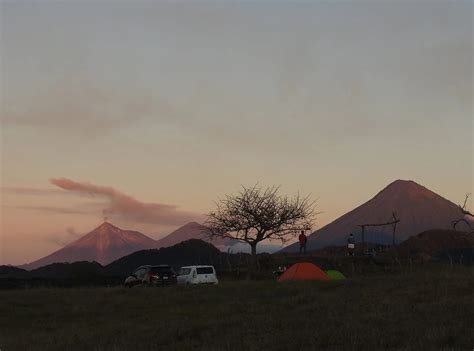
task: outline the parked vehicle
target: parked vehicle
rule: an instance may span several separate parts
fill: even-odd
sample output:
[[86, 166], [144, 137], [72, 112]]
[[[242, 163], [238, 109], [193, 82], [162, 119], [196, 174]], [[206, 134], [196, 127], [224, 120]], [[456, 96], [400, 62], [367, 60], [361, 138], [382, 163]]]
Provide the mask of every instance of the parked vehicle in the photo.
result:
[[199, 265], [197, 266], [187, 266], [181, 267], [180, 271], [179, 271], [177, 279], [179, 284], [218, 284], [218, 281], [214, 267], [210, 266]]
[[170, 265], [143, 265], [134, 270], [126, 279], [124, 283], [125, 287], [132, 287], [141, 284], [151, 286], [171, 285], [177, 283], [177, 276], [175, 272]]

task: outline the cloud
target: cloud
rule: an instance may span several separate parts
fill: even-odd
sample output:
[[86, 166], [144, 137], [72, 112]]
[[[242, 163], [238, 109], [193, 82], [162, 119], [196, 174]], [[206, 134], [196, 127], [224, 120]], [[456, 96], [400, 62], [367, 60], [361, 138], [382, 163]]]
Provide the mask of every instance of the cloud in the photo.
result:
[[50, 183], [68, 191], [74, 192], [78, 194], [106, 199], [108, 202], [102, 211], [105, 216], [135, 222], [162, 225], [179, 225], [190, 221], [194, 221], [202, 219], [200, 215], [195, 213], [181, 210], [174, 205], [155, 203], [144, 203], [111, 187], [95, 185], [87, 182], [77, 182], [73, 180], [65, 178], [51, 178]]
[[26, 195], [39, 196], [60, 195], [64, 195], [64, 192], [60, 190], [56, 189], [39, 188], [31, 187], [1, 187], [0, 190], [2, 193], [7, 194]]
[[80, 209], [70, 208], [57, 207], [51, 206], [5, 206], [3, 207], [16, 209], [33, 211], [46, 213], [61, 214], [80, 214], [85, 215], [92, 214], [92, 212], [90, 211]]
[[5, 126], [18, 126], [53, 130], [62, 134], [78, 134], [82, 136], [93, 136], [114, 131], [137, 123], [152, 112], [152, 101], [149, 95], [129, 94], [125, 96], [110, 88], [99, 87], [96, 83], [87, 80], [82, 81], [73, 77], [67, 81], [60, 80], [53, 83], [51, 88], [31, 96], [23, 97], [6, 95], [2, 120]]

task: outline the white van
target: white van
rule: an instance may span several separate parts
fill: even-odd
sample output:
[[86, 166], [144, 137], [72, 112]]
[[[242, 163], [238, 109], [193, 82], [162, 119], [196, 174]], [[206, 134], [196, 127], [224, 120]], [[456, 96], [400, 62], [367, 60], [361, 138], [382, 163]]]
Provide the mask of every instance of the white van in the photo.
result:
[[201, 265], [197, 266], [185, 266], [180, 268], [177, 278], [178, 284], [218, 284], [218, 281], [215, 270], [213, 266], [208, 266]]

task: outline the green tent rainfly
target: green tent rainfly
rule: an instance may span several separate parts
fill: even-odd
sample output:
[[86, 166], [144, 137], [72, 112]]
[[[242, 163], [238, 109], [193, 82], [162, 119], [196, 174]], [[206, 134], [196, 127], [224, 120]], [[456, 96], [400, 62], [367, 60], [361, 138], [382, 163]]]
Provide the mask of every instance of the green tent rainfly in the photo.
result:
[[341, 271], [333, 270], [327, 270], [326, 273], [331, 279], [332, 280], [342, 280], [346, 279], [346, 278], [343, 273], [339, 272]]

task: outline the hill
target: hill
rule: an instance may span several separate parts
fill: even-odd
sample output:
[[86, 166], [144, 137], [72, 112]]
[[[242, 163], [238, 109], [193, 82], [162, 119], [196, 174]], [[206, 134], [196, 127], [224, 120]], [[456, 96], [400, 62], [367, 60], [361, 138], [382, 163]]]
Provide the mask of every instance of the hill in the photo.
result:
[[20, 269], [13, 270], [9, 269], [10, 274], [6, 274], [0, 277], [0, 288], [16, 288], [42, 286], [84, 286], [107, 285], [121, 285], [125, 277], [138, 266], [148, 264], [168, 264], [177, 270], [183, 265], [204, 264], [212, 264], [219, 270], [225, 265], [229, 266], [232, 264], [241, 263], [242, 256], [249, 256], [244, 254], [229, 255], [220, 251], [211, 244], [198, 239], [192, 239], [166, 248], [141, 250], [125, 256], [104, 267], [98, 262], [81, 261], [70, 263], [53, 263], [28, 271]]
[[[457, 205], [413, 181], [398, 180], [390, 184], [371, 199], [365, 203], [311, 234], [308, 238], [307, 249], [312, 250], [330, 246], [346, 245], [349, 233], [353, 232], [357, 241], [361, 241], [361, 231], [358, 225], [369, 223], [384, 223], [392, 219], [392, 212], [396, 212], [397, 216], [400, 220], [397, 227], [396, 236], [396, 242], [399, 243], [421, 232], [432, 229], [450, 229], [451, 222], [460, 217], [460, 211]], [[366, 240], [376, 243], [387, 244], [392, 243], [392, 229], [389, 225], [388, 226], [366, 231]], [[282, 252], [294, 252], [298, 250], [298, 242], [284, 248]]]
[[398, 255], [402, 257], [409, 257], [426, 261], [431, 259], [438, 260], [453, 260], [456, 262], [463, 261], [463, 263], [470, 263], [474, 262], [474, 235], [465, 232], [461, 232], [450, 230], [428, 230], [408, 239], [395, 248]]
[[[11, 273], [0, 276], [0, 288], [15, 288], [41, 286], [83, 286], [106, 285], [122, 285], [124, 277], [140, 265], [153, 264], [169, 264], [176, 270], [185, 265], [211, 264], [220, 272], [225, 271], [232, 271], [238, 275], [245, 271], [250, 259], [250, 255], [241, 253], [235, 254], [223, 253], [211, 244], [198, 239], [191, 239], [167, 248], [141, 250], [125, 256], [105, 266], [97, 262], [82, 261], [70, 263], [54, 263], [28, 271], [20, 269], [7, 270]], [[263, 254], [259, 256], [263, 258], [270, 256]]]
[[26, 272], [26, 270], [13, 266], [7, 265], [4, 265], [0, 266], [0, 276], [10, 275]]
[[117, 277], [107, 276], [103, 267], [98, 262], [92, 262], [82, 261], [71, 263], [53, 263], [30, 271], [20, 270], [14, 273], [2, 275], [0, 277], [0, 289], [28, 288], [37, 287], [62, 287], [85, 286], [96, 286], [117, 285], [122, 283], [123, 279]]
[[219, 267], [220, 257], [224, 254], [211, 244], [198, 239], [191, 239], [172, 246], [158, 249], [141, 250], [121, 258], [111, 263], [105, 267], [107, 273], [113, 275], [120, 275], [129, 274], [132, 270], [141, 265], [150, 264], [168, 264], [176, 268], [186, 265], [201, 264], [213, 264]]
[[142, 249], [156, 247], [156, 242], [152, 239], [143, 234], [136, 231], [123, 230], [105, 221], [103, 224], [84, 236], [47, 256], [21, 267], [27, 269], [33, 269], [53, 263], [84, 261], [95, 261], [103, 264], [107, 264], [121, 257]]
[[93, 279], [98, 276], [102, 276], [104, 273], [103, 266], [96, 262], [78, 261], [80, 262], [66, 263], [55, 263], [38, 268], [28, 272], [25, 276], [33, 278], [56, 279]]

